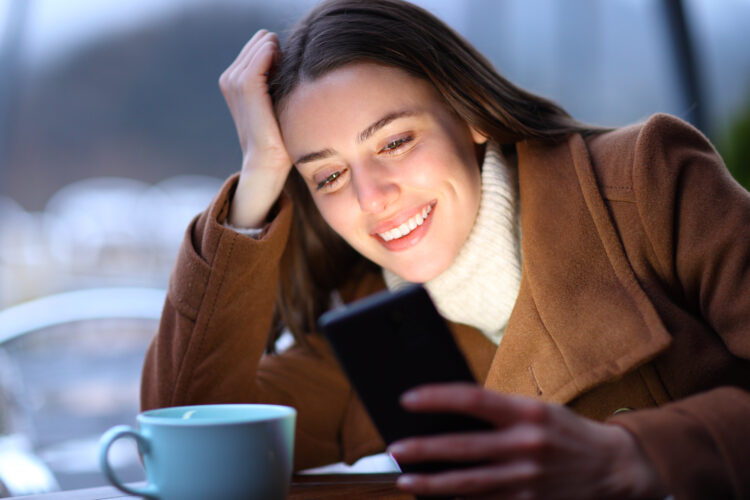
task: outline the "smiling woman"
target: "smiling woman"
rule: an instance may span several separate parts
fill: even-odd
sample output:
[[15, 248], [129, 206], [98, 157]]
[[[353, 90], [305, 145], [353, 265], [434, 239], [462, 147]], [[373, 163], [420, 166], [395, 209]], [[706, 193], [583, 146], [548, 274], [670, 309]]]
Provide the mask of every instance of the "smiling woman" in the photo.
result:
[[[698, 131], [674, 117], [659, 114], [642, 123], [614, 130], [584, 125], [553, 103], [518, 88], [500, 76], [481, 54], [430, 13], [401, 0], [326, 0], [301, 19], [282, 48], [275, 34], [262, 30], [254, 35], [218, 81], [233, 117], [244, 156], [241, 172], [229, 178], [209, 208], [190, 225], [172, 276], [159, 331], [147, 353], [142, 382], [142, 408], [208, 403], [256, 402], [292, 405], [298, 410], [295, 467], [306, 468], [342, 460], [349, 463], [388, 448], [399, 462], [468, 462], [468, 466], [433, 474], [405, 474], [398, 486], [414, 494], [493, 498], [745, 498], [750, 490], [747, 424], [750, 411], [750, 195], [731, 178], [712, 146]], [[383, 442], [316, 328], [317, 316], [339, 304], [409, 282], [422, 282], [452, 331], [481, 387], [465, 385], [433, 385], [404, 394], [402, 403], [409, 411], [456, 412], [492, 422], [492, 430]], [[286, 327], [297, 342], [283, 353], [263, 352]]]
[[480, 169], [475, 146], [485, 143], [487, 138], [474, 131], [448, 107], [431, 84], [390, 66], [365, 63], [343, 66], [315, 80], [302, 83], [287, 97], [279, 117], [285, 144], [301, 177], [308, 186], [318, 211], [330, 227], [361, 255], [378, 265], [412, 282], [425, 282], [437, 276], [453, 262], [472, 228], [478, 211], [480, 195]]

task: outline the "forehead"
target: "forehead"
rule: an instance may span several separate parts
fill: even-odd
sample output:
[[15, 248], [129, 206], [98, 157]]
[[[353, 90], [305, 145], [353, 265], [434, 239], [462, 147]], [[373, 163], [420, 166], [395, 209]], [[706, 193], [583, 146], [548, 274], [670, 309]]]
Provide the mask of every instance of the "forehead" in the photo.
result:
[[279, 117], [279, 121], [286, 146], [293, 155], [307, 148], [333, 147], [335, 141], [354, 141], [360, 132], [375, 121], [390, 113], [407, 109], [429, 112], [438, 112], [445, 107], [440, 96], [429, 82], [415, 77], [398, 68], [371, 63], [357, 63], [338, 68], [317, 79], [300, 83], [290, 95]]

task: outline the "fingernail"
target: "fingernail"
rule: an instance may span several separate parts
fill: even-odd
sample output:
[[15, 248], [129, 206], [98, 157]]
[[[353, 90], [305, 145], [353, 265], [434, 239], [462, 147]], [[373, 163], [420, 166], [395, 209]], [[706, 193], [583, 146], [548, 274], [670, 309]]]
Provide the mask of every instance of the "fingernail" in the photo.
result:
[[414, 486], [415, 482], [413, 475], [403, 474], [397, 478], [397, 486], [402, 487], [409, 487]]
[[405, 452], [405, 447], [402, 445], [398, 443], [389, 446], [387, 450], [389, 454], [394, 455], [399, 455]]
[[413, 404], [418, 402], [419, 397], [417, 392], [415, 391], [407, 391], [401, 395], [400, 400], [402, 404]]

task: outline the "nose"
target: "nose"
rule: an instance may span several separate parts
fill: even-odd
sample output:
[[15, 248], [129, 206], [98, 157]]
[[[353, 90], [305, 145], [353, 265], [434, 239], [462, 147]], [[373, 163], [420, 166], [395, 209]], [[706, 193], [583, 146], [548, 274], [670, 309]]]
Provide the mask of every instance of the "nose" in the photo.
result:
[[351, 166], [353, 182], [358, 200], [362, 211], [368, 213], [378, 213], [383, 211], [394, 201], [398, 198], [400, 192], [400, 188], [390, 177], [386, 169], [374, 162], [360, 164], [355, 166]]

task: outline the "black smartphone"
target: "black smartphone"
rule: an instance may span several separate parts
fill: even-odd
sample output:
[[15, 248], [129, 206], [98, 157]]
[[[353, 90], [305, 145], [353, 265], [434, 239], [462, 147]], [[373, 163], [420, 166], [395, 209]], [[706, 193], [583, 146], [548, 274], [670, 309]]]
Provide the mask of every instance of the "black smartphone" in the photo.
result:
[[[405, 437], [491, 429], [491, 425], [485, 421], [464, 415], [449, 413], [414, 413], [406, 411], [399, 403], [399, 398], [405, 391], [423, 384], [461, 381], [476, 383], [467, 363], [444, 319], [439, 314], [425, 289], [420, 285], [412, 285], [394, 292], [384, 291], [323, 314], [317, 323], [330, 344], [338, 360], [385, 442], [390, 443]], [[404, 472], [431, 472], [468, 466], [477, 464], [431, 462], [400, 465]]]

